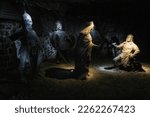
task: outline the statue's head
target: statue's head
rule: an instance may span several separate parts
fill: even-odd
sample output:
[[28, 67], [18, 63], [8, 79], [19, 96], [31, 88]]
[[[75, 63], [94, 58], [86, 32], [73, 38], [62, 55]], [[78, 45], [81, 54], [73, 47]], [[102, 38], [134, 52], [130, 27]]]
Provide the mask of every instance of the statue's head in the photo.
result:
[[57, 21], [56, 24], [56, 29], [57, 31], [62, 30], [62, 25], [60, 21]]
[[128, 34], [126, 40], [128, 42], [132, 42], [134, 37], [133, 34]]
[[94, 22], [92, 21], [89, 22], [88, 21], [86, 27], [82, 30], [81, 31], [82, 34], [90, 34], [91, 32], [94, 28]]
[[28, 27], [32, 27], [32, 23], [33, 24], [31, 16], [25, 11], [24, 11], [23, 15], [23, 19], [25, 23], [25, 26]]

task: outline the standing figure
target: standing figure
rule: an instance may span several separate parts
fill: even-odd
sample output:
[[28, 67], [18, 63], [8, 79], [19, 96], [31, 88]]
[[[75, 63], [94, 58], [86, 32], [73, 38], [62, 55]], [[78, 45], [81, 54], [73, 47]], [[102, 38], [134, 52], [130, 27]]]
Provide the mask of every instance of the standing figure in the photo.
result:
[[32, 28], [32, 24], [33, 24], [31, 16], [25, 11], [24, 12], [22, 16], [23, 20], [23, 28], [24, 32], [25, 36], [24, 34], [25, 38], [23, 42], [22, 40], [22, 52], [23, 50], [22, 54], [26, 53], [26, 55], [21, 55], [20, 61], [20, 65], [21, 69], [24, 69], [25, 61], [24, 57], [25, 58], [27, 58], [29, 56], [30, 65], [31, 67], [31, 72], [33, 76], [36, 73], [39, 66], [41, 62], [42, 58], [42, 54], [40, 48], [41, 50], [41, 44], [39, 38], [36, 33], [34, 29]]
[[[130, 60], [134, 58], [135, 58], [135, 57], [139, 52], [140, 54], [140, 51], [137, 45], [133, 42], [133, 37], [135, 37], [131, 34], [127, 35], [126, 41], [125, 41], [119, 45], [116, 45], [114, 42], [113, 44], [115, 47], [121, 49], [121, 54], [120, 54], [112, 60], [115, 62], [115, 65], [120, 66], [120, 65], [124, 68], [128, 68], [130, 65]], [[118, 63], [119, 61], [119, 65]]]
[[57, 21], [56, 24], [56, 28], [52, 35], [51, 40], [52, 43], [54, 47], [57, 51], [56, 58], [56, 62], [59, 63], [61, 62], [59, 61], [63, 61], [67, 63], [67, 60], [65, 56], [67, 52], [68, 48], [70, 48], [70, 45], [68, 36], [66, 32], [62, 30], [62, 26], [61, 22]]
[[89, 66], [91, 61], [91, 57], [92, 47], [94, 46], [98, 46], [96, 45], [92, 42], [91, 32], [94, 28], [94, 24], [92, 20], [91, 22], [88, 23], [86, 27], [82, 30], [81, 31], [79, 36], [77, 42], [75, 50], [75, 68], [74, 73], [75, 77], [79, 78], [80, 79], [86, 79], [89, 71]]

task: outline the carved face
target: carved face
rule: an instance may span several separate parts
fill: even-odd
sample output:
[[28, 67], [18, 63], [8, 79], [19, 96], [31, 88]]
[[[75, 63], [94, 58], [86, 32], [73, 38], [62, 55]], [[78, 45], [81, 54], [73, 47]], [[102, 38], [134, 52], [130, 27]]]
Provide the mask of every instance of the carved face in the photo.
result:
[[24, 12], [23, 17], [23, 19], [25, 23], [25, 25], [27, 28], [32, 27], [33, 21], [32, 23], [32, 18], [31, 17], [28, 13]]
[[62, 25], [59, 21], [57, 22], [56, 23], [56, 30], [59, 31], [57, 30], [62, 30]]
[[132, 42], [133, 40], [133, 35], [129, 34], [126, 39], [127, 42]]
[[92, 20], [90, 23], [91, 31], [95, 30], [94, 29], [94, 22]]

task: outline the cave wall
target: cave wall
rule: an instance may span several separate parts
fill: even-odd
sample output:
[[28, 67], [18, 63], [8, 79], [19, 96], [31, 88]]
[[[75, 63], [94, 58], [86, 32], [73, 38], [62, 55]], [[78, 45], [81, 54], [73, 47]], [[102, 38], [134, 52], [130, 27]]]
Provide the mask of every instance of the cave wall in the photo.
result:
[[[135, 41], [141, 50], [141, 59], [149, 61], [150, 57], [149, 51], [149, 39], [150, 37], [148, 33], [149, 28], [150, 24], [149, 22], [148, 5], [131, 3], [127, 4], [121, 3], [112, 3], [114, 4], [106, 3], [99, 4], [91, 3], [93, 4], [81, 3], [83, 4], [75, 3], [67, 3], [58, 2], [52, 3], [47, 1], [47, 4], [43, 3], [39, 4], [39, 3], [35, 1], [34, 4], [29, 4], [28, 9], [33, 19], [33, 26], [35, 30], [40, 38], [43, 45], [48, 42], [50, 46], [51, 35], [55, 29], [55, 24], [58, 20], [62, 23], [63, 29], [68, 35], [73, 35], [76, 40], [80, 31], [83, 27], [86, 22], [90, 20], [94, 20], [95, 25], [96, 29], [100, 36], [99, 37], [94, 35], [96, 39], [94, 40], [97, 44], [105, 39], [109, 41], [112, 36], [116, 36], [120, 42], [124, 41], [127, 34], [132, 32], [135, 36]], [[14, 42], [7, 38], [8, 36], [12, 34], [15, 29], [19, 26], [20, 18], [19, 11], [9, 2], [2, 0], [0, 5], [4, 7], [0, 7], [0, 63], [1, 67], [0, 72], [4, 72], [1, 70], [8, 71], [11, 67], [12, 69], [17, 66], [17, 62], [16, 49], [14, 45]], [[98, 54], [105, 57], [109, 57], [106, 55], [108, 54], [107, 45], [105, 45], [103, 50], [97, 50], [101, 52]], [[48, 56], [44, 52], [44, 56]], [[48, 47], [52, 47], [46, 45]], [[43, 46], [43, 50], [45, 49]], [[93, 55], [96, 56], [97, 54]]]
[[19, 23], [20, 19], [19, 15], [14, 7], [9, 1], [5, 0], [1, 0], [0, 3], [0, 34], [0, 76], [6, 74], [7, 74], [15, 69], [17, 69], [18, 62], [16, 54], [16, 50], [15, 43], [9, 38], [10, 34], [11, 36], [19, 26]]
[[0, 74], [7, 74], [8, 72], [13, 70], [17, 68], [18, 61], [16, 55], [17, 55], [16, 52], [16, 48], [14, 42], [12, 41], [11, 40], [8, 36], [12, 34], [13, 34], [13, 29], [17, 27], [18, 26], [18, 22], [13, 21], [9, 20], [8, 21], [6, 20], [1, 20], [0, 23]]
[[[148, 4], [144, 2], [145, 1], [141, 2], [129, 1], [131, 2], [124, 2], [122, 3], [118, 2], [104, 3], [106, 2], [99, 4], [73, 4], [65, 5], [65, 11], [61, 14], [61, 9], [54, 12], [48, 11], [44, 11], [39, 19], [42, 26], [42, 32], [40, 33], [44, 34], [51, 33], [55, 27], [55, 23], [58, 19], [62, 22], [63, 26], [63, 30], [67, 32], [68, 34], [72, 34], [76, 37], [81, 29], [87, 21], [92, 20], [94, 20], [96, 28], [96, 30], [100, 33], [102, 41], [104, 38], [108, 40], [113, 36], [116, 36], [119, 40], [121, 42], [125, 40], [127, 34], [132, 33], [135, 37], [135, 41], [141, 50], [141, 60], [145, 60], [150, 58], [148, 49], [149, 49], [149, 36], [148, 32], [150, 24], [149, 21], [149, 9]], [[62, 14], [64, 15], [59, 15]], [[141, 42], [142, 39], [142, 44]]]

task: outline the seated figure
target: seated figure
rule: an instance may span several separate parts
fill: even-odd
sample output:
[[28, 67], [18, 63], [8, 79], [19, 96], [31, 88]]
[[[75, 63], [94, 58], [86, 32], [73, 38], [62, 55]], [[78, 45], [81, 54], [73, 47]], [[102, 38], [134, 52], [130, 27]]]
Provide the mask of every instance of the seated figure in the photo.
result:
[[140, 52], [140, 50], [137, 45], [133, 42], [133, 37], [135, 37], [131, 34], [128, 34], [126, 39], [127, 40], [118, 45], [115, 44], [117, 43], [113, 43], [113, 46], [117, 48], [121, 49], [121, 53], [113, 59], [114, 63], [114, 65], [120, 68], [121, 69], [123, 69], [129, 71], [138, 71], [142, 69], [142, 67], [140, 63], [136, 61], [136, 58], [137, 56]]

